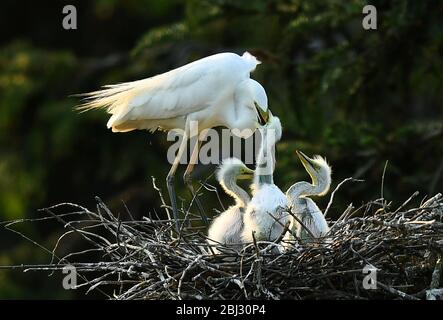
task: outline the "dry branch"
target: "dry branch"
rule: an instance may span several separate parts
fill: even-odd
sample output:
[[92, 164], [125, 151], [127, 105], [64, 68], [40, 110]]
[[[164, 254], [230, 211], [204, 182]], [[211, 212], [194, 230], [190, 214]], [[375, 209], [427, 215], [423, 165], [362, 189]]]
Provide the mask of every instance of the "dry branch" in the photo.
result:
[[[231, 248], [223, 248], [223, 254], [215, 255], [193, 219], [187, 219], [192, 226], [183, 227], [179, 238], [173, 233], [174, 221], [149, 219], [123, 221], [116, 217], [99, 198], [96, 212], [74, 204], [66, 203], [44, 209], [45, 217], [39, 219], [4, 223], [3, 225], [31, 241], [27, 236], [13, 228], [20, 223], [44, 223], [49, 220], [59, 221], [66, 229], [56, 243], [54, 250], [44, 248], [52, 256], [52, 261], [46, 265], [2, 266], [10, 269], [17, 268], [28, 271], [57, 272], [68, 264], [73, 265], [81, 277], [80, 288], [84, 286], [88, 290], [99, 290], [109, 298], [124, 299], [315, 299], [412, 299], [437, 297], [441, 290], [441, 258], [443, 250], [443, 197], [438, 194], [417, 207], [413, 207], [411, 197], [395, 210], [389, 210], [384, 201], [373, 201], [361, 208], [365, 216], [356, 216], [349, 208], [335, 224], [327, 238], [314, 243], [298, 244], [283, 253], [276, 252], [276, 243], [257, 241], [238, 252]], [[87, 245], [82, 250], [58, 256], [56, 250], [66, 238], [74, 234], [80, 235]], [[365, 274], [362, 269], [369, 264], [377, 268], [377, 290], [364, 289], [362, 285]], [[91, 256], [92, 252], [100, 253], [95, 260]]]

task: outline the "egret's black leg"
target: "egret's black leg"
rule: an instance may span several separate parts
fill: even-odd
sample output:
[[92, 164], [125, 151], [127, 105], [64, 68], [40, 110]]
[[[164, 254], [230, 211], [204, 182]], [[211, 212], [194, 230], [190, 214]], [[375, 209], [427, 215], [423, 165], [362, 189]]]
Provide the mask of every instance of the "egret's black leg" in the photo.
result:
[[166, 178], [167, 187], [169, 196], [171, 203], [173, 214], [173, 215], [175, 222], [175, 226], [177, 233], [180, 231], [179, 217], [178, 215], [177, 202], [175, 190], [174, 185], [174, 173], [169, 172]]
[[192, 172], [194, 168], [194, 166], [197, 162], [198, 160], [198, 156], [201, 143], [200, 139], [199, 141], [195, 143], [195, 146], [192, 152], [191, 158], [183, 177], [184, 182], [187, 186], [189, 190], [190, 190], [194, 200], [196, 203], [203, 222], [206, 226], [210, 225], [207, 218], [203, 207], [196, 193], [192, 184]]
[[170, 200], [171, 202], [173, 214], [175, 221], [177, 234], [180, 232], [180, 227], [178, 211], [177, 202], [177, 198], [174, 186], [174, 180], [176, 171], [183, 153], [186, 148], [187, 142], [187, 138], [186, 133], [182, 139], [183, 139], [180, 145], [177, 155], [171, 168], [166, 178], [166, 182]]
[[185, 183], [190, 191], [196, 204], [197, 204], [198, 209], [203, 222], [207, 227], [209, 224], [208, 220], [207, 218], [203, 207], [194, 188], [192, 184], [192, 170], [190, 170], [189, 174], [187, 174], [185, 173], [184, 179]]

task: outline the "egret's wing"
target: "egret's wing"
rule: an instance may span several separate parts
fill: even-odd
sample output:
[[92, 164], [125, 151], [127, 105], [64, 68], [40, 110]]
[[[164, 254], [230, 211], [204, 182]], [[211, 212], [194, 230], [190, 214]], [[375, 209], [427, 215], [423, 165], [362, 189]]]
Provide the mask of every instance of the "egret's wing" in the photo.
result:
[[199, 110], [207, 105], [210, 101], [209, 90], [205, 89], [205, 85], [211, 84], [208, 78], [213, 70], [209, 70], [200, 65], [198, 66], [177, 69], [148, 79], [108, 86], [103, 90], [92, 93], [88, 95], [89, 101], [82, 106], [83, 109], [104, 108], [113, 115], [108, 126], [116, 125], [128, 120], [136, 120], [163, 119], [172, 118], [191, 113]]
[[102, 90], [86, 94], [87, 102], [78, 108], [85, 110], [99, 108], [104, 108], [113, 115], [108, 123], [108, 127], [118, 125], [126, 121], [137, 120], [162, 119], [174, 118], [198, 111], [210, 105], [216, 95], [227, 86], [231, 85], [236, 78], [248, 77], [251, 69], [249, 65], [245, 63], [245, 58], [229, 53], [224, 53], [202, 59], [165, 73], [143, 80], [107, 86]]
[[303, 220], [308, 228], [312, 232], [315, 237], [320, 237], [326, 234], [329, 230], [328, 224], [322, 212], [312, 199], [307, 198], [305, 215], [306, 217], [306, 222]]

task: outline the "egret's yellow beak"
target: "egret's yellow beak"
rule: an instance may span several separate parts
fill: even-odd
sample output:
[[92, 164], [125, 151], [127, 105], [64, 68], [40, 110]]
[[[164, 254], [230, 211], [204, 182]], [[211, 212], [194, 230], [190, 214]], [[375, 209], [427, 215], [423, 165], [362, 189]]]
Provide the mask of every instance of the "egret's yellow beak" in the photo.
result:
[[269, 120], [269, 115], [270, 111], [269, 108], [266, 108], [266, 110], [262, 109], [261, 107], [256, 104], [255, 105], [260, 125], [265, 125]]
[[296, 151], [296, 152], [299, 158], [303, 165], [310, 175], [315, 172], [315, 168], [313, 159], [310, 158], [302, 152], [297, 150]]
[[252, 178], [254, 174], [254, 170], [251, 169], [247, 167], [246, 167], [244, 168], [243, 168], [239, 175], [238, 174], [237, 179], [250, 179]]

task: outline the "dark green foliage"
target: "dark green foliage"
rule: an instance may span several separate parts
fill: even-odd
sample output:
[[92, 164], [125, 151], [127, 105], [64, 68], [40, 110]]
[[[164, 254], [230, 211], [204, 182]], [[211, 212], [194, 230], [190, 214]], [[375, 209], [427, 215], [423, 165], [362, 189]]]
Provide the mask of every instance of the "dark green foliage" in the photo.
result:
[[[281, 117], [284, 128], [283, 141], [278, 145], [276, 181], [282, 188], [307, 177], [295, 155], [297, 149], [326, 156], [333, 168], [334, 185], [349, 175], [366, 181], [342, 188], [329, 215], [333, 218], [340, 214], [348, 203], [358, 204], [380, 196], [380, 182], [385, 161], [389, 160], [384, 186], [386, 198], [396, 203], [418, 190], [424, 195], [441, 191], [443, 186], [443, 121], [442, 117], [443, 59], [443, 4], [439, 1], [394, 0], [390, 1], [255, 0], [159, 1], [70, 1], [79, 11], [78, 31], [66, 31], [61, 28], [62, 8], [68, 2], [47, 0], [37, 4], [30, 1], [3, 1], [0, 9], [0, 220], [37, 216], [36, 209], [63, 201], [93, 205], [93, 196], [99, 195], [124, 215], [123, 200], [138, 217], [152, 211], [160, 205], [147, 179], [153, 174], [162, 188], [167, 169], [165, 135], [143, 133], [113, 134], [105, 128], [107, 117], [103, 112], [77, 113], [72, 110], [80, 99], [68, 95], [94, 90], [103, 85], [142, 78], [166, 71], [206, 55], [222, 51], [242, 52], [248, 50], [263, 62], [252, 76], [265, 86], [273, 113]], [[21, 263], [27, 251], [17, 237], [2, 230], [0, 234], [0, 264]], [[363, 5], [370, 3], [378, 8], [378, 30], [365, 31], [361, 25]], [[5, 281], [0, 296], [49, 296], [44, 293]], [[51, 231], [46, 227], [33, 231], [44, 239]], [[190, 198], [177, 177], [179, 196]], [[200, 170], [199, 178], [204, 178], [212, 172], [212, 167]], [[325, 207], [327, 199], [319, 199], [320, 207]], [[7, 278], [0, 273], [0, 282]]]

